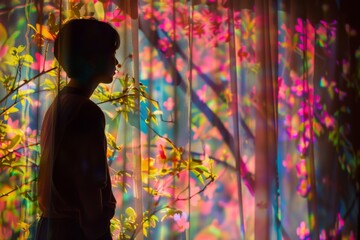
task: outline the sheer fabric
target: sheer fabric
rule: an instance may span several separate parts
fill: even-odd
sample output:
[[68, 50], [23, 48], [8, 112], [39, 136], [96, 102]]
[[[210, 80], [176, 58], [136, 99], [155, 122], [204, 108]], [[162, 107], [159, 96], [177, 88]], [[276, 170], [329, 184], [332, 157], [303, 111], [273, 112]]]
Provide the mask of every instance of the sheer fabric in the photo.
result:
[[351, 1], [325, 1], [263, 0], [247, 1], [223, 0], [162, 0], [156, 1], [90, 0], [0, 1], [0, 138], [1, 142], [0, 189], [0, 239], [25, 238], [32, 237], [40, 213], [36, 193], [36, 180], [38, 175], [40, 130], [44, 114], [55, 97], [68, 81], [65, 73], [59, 69], [52, 52], [54, 36], [67, 19], [91, 16], [114, 25], [121, 37], [121, 45], [117, 53], [120, 64], [113, 83], [99, 86], [91, 98], [103, 111], [106, 117], [107, 155], [117, 208], [112, 224], [113, 238], [135, 237], [139, 239], [309, 239], [359, 238], [359, 128], [357, 123], [359, 119], [359, 27]]

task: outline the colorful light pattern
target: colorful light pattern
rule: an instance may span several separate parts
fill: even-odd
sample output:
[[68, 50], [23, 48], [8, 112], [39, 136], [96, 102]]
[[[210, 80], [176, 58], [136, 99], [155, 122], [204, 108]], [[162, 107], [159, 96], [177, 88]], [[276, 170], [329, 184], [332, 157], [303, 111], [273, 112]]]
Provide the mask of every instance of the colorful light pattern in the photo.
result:
[[[39, 159], [39, 140], [42, 117], [59, 90], [68, 80], [64, 72], [58, 70], [52, 52], [54, 38], [60, 26], [60, 20], [90, 16], [111, 23], [121, 35], [121, 46], [116, 56], [122, 60], [113, 84], [99, 86], [92, 98], [103, 110], [107, 119], [108, 160], [111, 167], [113, 187], [118, 201], [116, 215], [112, 222], [114, 239], [142, 235], [150, 239], [186, 238], [195, 239], [260, 239], [262, 235], [274, 239], [354, 239], [358, 236], [360, 147], [356, 138], [356, 111], [359, 100], [359, 72], [360, 46], [348, 44], [359, 37], [356, 29], [343, 20], [342, 11], [329, 18], [329, 5], [323, 4], [323, 10], [314, 17], [311, 13], [301, 14], [294, 9], [303, 9], [291, 1], [278, 1], [278, 8], [272, 12], [257, 1], [247, 6], [246, 2], [211, 0], [204, 1], [142, 0], [137, 7], [134, 1], [106, 0], [23, 1], [0, 1], [0, 4], [0, 190], [0, 239], [26, 239], [32, 235], [40, 214], [36, 200], [36, 181]], [[259, 168], [261, 155], [274, 151], [276, 155], [265, 155], [265, 163], [274, 163], [276, 170]], [[272, 18], [277, 20], [272, 29], [264, 30], [261, 24]], [[263, 171], [270, 177], [266, 186], [258, 186]], [[260, 149], [256, 146], [263, 141], [276, 149]], [[267, 70], [277, 75], [269, 79], [263, 78]], [[145, 220], [140, 224], [135, 221], [139, 215]], [[265, 125], [270, 133], [257, 130]], [[274, 132], [276, 144], [272, 141], [270, 130]], [[259, 233], [256, 224], [266, 227]], [[272, 50], [277, 56], [266, 56]], [[265, 220], [261, 218], [262, 211], [266, 211]], [[271, 108], [275, 109], [274, 114], [269, 114]], [[272, 94], [264, 97], [263, 92]]]

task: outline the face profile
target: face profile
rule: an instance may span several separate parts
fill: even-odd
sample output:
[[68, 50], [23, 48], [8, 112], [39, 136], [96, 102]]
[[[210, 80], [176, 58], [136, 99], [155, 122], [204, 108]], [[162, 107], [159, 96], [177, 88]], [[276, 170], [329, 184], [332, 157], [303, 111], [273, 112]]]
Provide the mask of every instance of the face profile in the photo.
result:
[[108, 84], [112, 82], [113, 80], [113, 76], [114, 76], [116, 72], [116, 66], [118, 63], [118, 62], [115, 56], [115, 52], [112, 54], [111, 54], [104, 56], [103, 61], [93, 65], [98, 66], [104, 65], [104, 71], [99, 71], [99, 73], [98, 73], [96, 82]]
[[54, 45], [54, 54], [59, 63], [71, 79], [82, 85], [104, 83], [111, 83], [118, 62], [116, 61], [115, 53], [120, 44], [120, 39], [118, 34], [115, 29], [111, 27], [108, 23], [102, 22], [92, 18], [90, 19], [74, 19], [64, 24], [56, 38]]

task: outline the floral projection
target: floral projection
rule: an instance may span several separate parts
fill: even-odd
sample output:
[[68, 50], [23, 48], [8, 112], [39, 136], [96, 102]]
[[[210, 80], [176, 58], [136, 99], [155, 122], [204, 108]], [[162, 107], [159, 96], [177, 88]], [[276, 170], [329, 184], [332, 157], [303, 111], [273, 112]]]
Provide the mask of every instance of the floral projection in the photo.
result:
[[40, 216], [37, 200], [37, 182], [40, 148], [39, 144], [42, 119], [47, 109], [58, 92], [69, 80], [54, 58], [53, 41], [62, 24], [71, 19], [91, 17], [110, 23], [121, 35], [121, 45], [116, 55], [120, 63], [113, 83], [99, 86], [90, 98], [104, 110], [106, 118], [107, 153], [117, 208], [111, 227], [114, 239], [359, 239], [360, 147], [359, 143], [360, 65], [360, 31], [347, 14], [350, 1], [243, 0], [140, 0], [12, 0], [0, 2], [0, 239], [28, 239], [34, 237], [37, 220]]

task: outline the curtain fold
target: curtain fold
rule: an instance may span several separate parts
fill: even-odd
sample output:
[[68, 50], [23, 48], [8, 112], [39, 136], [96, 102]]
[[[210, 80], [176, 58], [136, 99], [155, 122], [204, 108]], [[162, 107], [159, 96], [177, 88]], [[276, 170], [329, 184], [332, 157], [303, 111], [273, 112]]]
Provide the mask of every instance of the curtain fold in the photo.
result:
[[[279, 214], [279, 194], [277, 168], [277, 106], [278, 67], [277, 60], [278, 31], [277, 26], [277, 1], [264, 1], [260, 0], [255, 2], [256, 6], [256, 27], [257, 31], [256, 40], [256, 57], [260, 63], [257, 79], [256, 89], [257, 93], [255, 102], [256, 106], [255, 158], [255, 202], [256, 206], [255, 211], [255, 239], [281, 239], [279, 228], [279, 222], [277, 218]], [[271, 230], [275, 227], [275, 231]]]
[[119, 64], [113, 83], [98, 86], [91, 98], [104, 112], [106, 119], [107, 154], [117, 207], [112, 224], [113, 239], [256, 239], [357, 239], [359, 235], [359, 162], [360, 152], [358, 119], [359, 92], [360, 26], [352, 1], [318, 0], [313, 1], [277, 0], [137, 0], [21, 0], [0, 2], [0, 239], [26, 239], [32, 237], [40, 212], [38, 207], [36, 183], [38, 172], [42, 118], [57, 94], [69, 80], [53, 57], [53, 41], [60, 27], [72, 18], [91, 17], [110, 23], [119, 33], [122, 42], [116, 54]]

